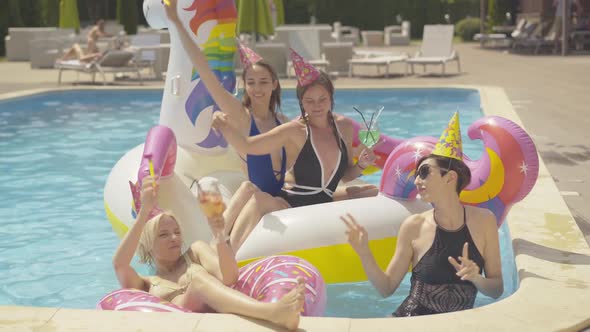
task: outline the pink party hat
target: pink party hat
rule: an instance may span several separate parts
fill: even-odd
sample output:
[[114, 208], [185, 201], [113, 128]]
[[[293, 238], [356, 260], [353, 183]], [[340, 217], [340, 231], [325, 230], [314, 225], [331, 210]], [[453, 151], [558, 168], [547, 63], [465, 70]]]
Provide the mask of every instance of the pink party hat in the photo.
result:
[[238, 43], [239, 54], [243, 69], [245, 69], [253, 65], [263, 59], [262, 58], [262, 57], [246, 46], [240, 42], [238, 40], [237, 45]]
[[291, 52], [290, 56], [297, 78], [299, 85], [304, 86], [312, 83], [317, 80], [320, 76], [320, 72], [314, 67], [310, 64], [305, 61], [296, 51], [290, 48]]

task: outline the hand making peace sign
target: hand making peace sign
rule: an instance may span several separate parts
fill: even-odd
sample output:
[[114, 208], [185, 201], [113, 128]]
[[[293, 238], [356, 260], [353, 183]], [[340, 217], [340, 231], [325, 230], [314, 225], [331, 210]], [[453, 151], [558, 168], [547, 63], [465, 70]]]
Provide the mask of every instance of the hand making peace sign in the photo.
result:
[[467, 280], [473, 282], [475, 278], [479, 276], [480, 268], [476, 263], [468, 258], [468, 243], [466, 242], [463, 247], [462, 256], [457, 257], [461, 263], [459, 264], [453, 257], [449, 256], [448, 259], [449, 261], [458, 272], [455, 274], [463, 280]]

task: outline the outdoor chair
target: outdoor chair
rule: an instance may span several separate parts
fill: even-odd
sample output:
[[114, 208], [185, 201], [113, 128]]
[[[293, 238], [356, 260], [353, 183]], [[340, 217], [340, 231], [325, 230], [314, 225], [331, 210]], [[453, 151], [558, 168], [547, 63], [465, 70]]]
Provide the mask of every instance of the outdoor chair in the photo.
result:
[[362, 40], [363, 42], [363, 46], [367, 47], [378, 46], [383, 46], [384, 44], [384, 31], [382, 30], [364, 30], [366, 31], [361, 31]]
[[95, 83], [95, 77], [97, 73], [101, 74], [103, 81], [103, 85], [106, 85], [106, 80], [105, 73], [111, 73], [132, 72], [136, 73], [141, 85], [143, 83], [139, 69], [139, 68], [135, 63], [131, 61], [134, 57], [134, 53], [127, 51], [107, 51], [99, 60], [86, 63], [78, 60], [73, 60], [59, 61], [55, 63], [55, 68], [59, 70], [58, 75], [58, 84], [61, 84], [62, 74], [63, 70], [72, 70], [78, 73], [82, 72], [92, 75], [92, 83]]
[[326, 59], [329, 63], [328, 70], [330, 74], [334, 73], [338, 73], [338, 75], [344, 74], [345, 75], [349, 73], [349, 60], [353, 58], [353, 42], [326, 42], [322, 44], [322, 51]]
[[[356, 58], [349, 60], [349, 77], [355, 76], [354, 68], [359, 67], [375, 67], [377, 76], [384, 76], [387, 78], [389, 78], [391, 71], [391, 65], [397, 63], [404, 63], [404, 75], [408, 75], [407, 65], [406, 61], [408, 58], [407, 54], [393, 54], [388, 55], [381, 55], [372, 57]], [[366, 72], [365, 74], [362, 76], [366, 76]]]
[[473, 39], [476, 41], [480, 41], [482, 47], [495, 47], [499, 46], [506, 47], [510, 47], [514, 38], [518, 38], [522, 34], [527, 22], [526, 19], [520, 19], [517, 24], [514, 30], [511, 32], [510, 37], [503, 33], [481, 34], [476, 34]]
[[425, 73], [427, 65], [442, 65], [442, 75], [446, 75], [446, 63], [452, 61], [456, 61], [458, 72], [461, 72], [460, 62], [458, 53], [453, 48], [454, 25], [424, 25], [423, 39], [420, 50], [415, 56], [407, 60], [408, 64], [410, 64], [412, 74], [414, 74], [414, 64], [422, 65]]
[[552, 48], [555, 52], [561, 43], [561, 38], [556, 38], [556, 32], [552, 29], [546, 34], [543, 33], [552, 26], [552, 21], [548, 21], [544, 23], [535, 22], [535, 24], [531, 24], [520, 37], [514, 41], [512, 50], [516, 52], [520, 50], [525, 51], [530, 50], [531, 53], [538, 54], [542, 48]]
[[384, 43], [386, 46], [403, 45], [410, 45], [410, 21], [403, 21], [399, 27], [398, 25], [386, 26], [384, 29]]
[[[259, 43], [255, 44], [255, 51], [267, 62], [275, 69], [279, 77], [284, 77], [288, 74], [286, 73], [287, 63], [287, 53], [286, 55], [287, 48], [284, 43], [276, 43]], [[241, 63], [236, 68], [241, 67]]]
[[129, 51], [135, 52], [134, 60], [139, 68], [149, 68], [153, 75], [157, 78], [161, 78], [161, 72], [159, 73], [156, 67], [157, 57], [161, 42], [161, 35], [157, 33], [144, 33], [130, 36], [129, 41], [130, 39]]
[[[281, 41], [286, 40], [288, 41], [288, 45], [296, 51], [311, 64], [320, 70], [326, 71], [330, 63], [325, 59], [325, 55], [322, 54], [320, 41], [321, 39], [320, 32], [316, 29], [307, 29], [303, 28], [301, 29], [292, 31], [289, 33], [287, 38], [281, 37]], [[286, 71], [289, 78], [295, 74], [293, 66], [291, 61], [288, 61]]]
[[360, 41], [360, 32], [358, 28], [350, 26], [344, 26], [338, 21], [333, 22], [333, 31], [331, 35], [334, 40], [338, 42], [352, 42], [356, 46]]

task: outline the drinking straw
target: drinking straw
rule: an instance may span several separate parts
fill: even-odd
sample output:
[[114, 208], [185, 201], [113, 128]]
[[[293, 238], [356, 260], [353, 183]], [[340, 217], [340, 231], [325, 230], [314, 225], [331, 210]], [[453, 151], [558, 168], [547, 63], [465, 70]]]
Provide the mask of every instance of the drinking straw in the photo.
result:
[[152, 184], [152, 185], [155, 190], [156, 185], [155, 180], [155, 174], [152, 160], [150, 155], [150, 158], [148, 159], [149, 163], [149, 171], [150, 175], [154, 181]]
[[366, 127], [367, 126], [368, 128], [368, 125], [365, 118], [364, 117], [363, 113], [354, 106], [353, 105], [353, 109], [359, 113], [360, 114], [363, 121]]
[[377, 115], [375, 117], [373, 121], [376, 123], [381, 114], [384, 109], [384, 106], [380, 106], [382, 107], [377, 111]]
[[[197, 185], [197, 189], [199, 193], [202, 191], [202, 187], [201, 189], [199, 182], [199, 179], [197, 178], [198, 179], [194, 179], [191, 184], [189, 188], [189, 190], [193, 188], [192, 187], [196, 184]], [[187, 177], [191, 177], [189, 175], [185, 174]]]
[[371, 116], [367, 130], [369, 135], [370, 135], [374, 142], [375, 142], [375, 138], [372, 132], [371, 133], [371, 129], [373, 122], [373, 118], [375, 114], [375, 112], [373, 112]]

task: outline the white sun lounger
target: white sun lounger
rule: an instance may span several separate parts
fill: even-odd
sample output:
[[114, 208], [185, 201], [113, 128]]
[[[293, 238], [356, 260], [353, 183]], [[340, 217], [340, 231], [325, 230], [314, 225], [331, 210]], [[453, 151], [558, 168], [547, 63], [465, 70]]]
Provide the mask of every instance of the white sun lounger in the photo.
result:
[[87, 63], [76, 60], [57, 61], [54, 68], [59, 69], [58, 78], [58, 84], [61, 84], [62, 72], [65, 70], [73, 70], [73, 71], [86, 73], [92, 75], [92, 83], [94, 83], [96, 74], [100, 73], [103, 80], [103, 85], [106, 85], [106, 80], [105, 73], [133, 72], [137, 74], [140, 84], [143, 84], [139, 69], [135, 63], [130, 61], [134, 58], [134, 53], [127, 51], [108, 51], [102, 58], [97, 61]]
[[349, 77], [352, 77], [354, 74], [354, 67], [361, 66], [371, 66], [376, 67], [377, 73], [379, 75], [381, 75], [381, 70], [383, 67], [385, 76], [387, 79], [390, 75], [390, 68], [392, 64], [397, 63], [404, 63], [405, 70], [404, 75], [408, 75], [407, 65], [405, 61], [409, 58], [406, 54], [400, 54], [396, 55], [392, 54], [393, 55], [382, 55], [373, 57], [357, 58], [349, 60]]
[[424, 25], [423, 40], [420, 51], [413, 57], [407, 60], [407, 63], [410, 64], [412, 75], [414, 72], [414, 65], [416, 64], [423, 65], [424, 71], [426, 71], [426, 65], [442, 65], [442, 74], [445, 75], [445, 66], [447, 62], [456, 61], [459, 74], [461, 71], [458, 53], [454, 50], [452, 45], [454, 32], [454, 25]]

